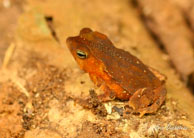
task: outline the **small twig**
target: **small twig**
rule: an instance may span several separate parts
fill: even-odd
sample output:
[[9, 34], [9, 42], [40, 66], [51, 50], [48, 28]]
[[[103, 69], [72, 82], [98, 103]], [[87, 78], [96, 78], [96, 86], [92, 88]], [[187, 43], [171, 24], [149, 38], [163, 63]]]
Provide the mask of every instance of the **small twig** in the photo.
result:
[[6, 50], [3, 62], [2, 67], [3, 69], [6, 68], [9, 63], [12, 56], [15, 48], [15, 44], [13, 43], [11, 43], [7, 50]]
[[25, 87], [21, 84], [19, 80], [21, 80], [13, 74], [11, 72], [11, 74], [6, 71], [6, 69], [13, 55], [14, 50], [15, 48], [15, 44], [13, 43], [11, 43], [7, 50], [6, 50], [2, 66], [2, 70], [4, 70], [4, 72], [8, 77], [14, 84], [17, 88], [29, 98], [30, 96], [29, 92], [27, 91]]
[[30, 95], [28, 91], [26, 89], [18, 80], [17, 78], [17, 81], [15, 77], [11, 77], [11, 80], [15, 85], [18, 89], [20, 89], [21, 92], [25, 94], [29, 99]]

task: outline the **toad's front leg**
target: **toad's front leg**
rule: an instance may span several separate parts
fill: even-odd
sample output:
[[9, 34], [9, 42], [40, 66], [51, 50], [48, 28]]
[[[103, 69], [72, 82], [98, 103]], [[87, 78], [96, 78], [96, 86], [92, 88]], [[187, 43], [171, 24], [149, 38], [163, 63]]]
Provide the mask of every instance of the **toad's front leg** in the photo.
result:
[[140, 117], [147, 113], [153, 113], [157, 111], [160, 106], [161, 106], [165, 99], [166, 94], [166, 90], [163, 86], [153, 90], [152, 90], [145, 88], [139, 90], [135, 92], [133, 96], [130, 99], [129, 104], [135, 111], [136, 112], [140, 113]]
[[103, 102], [109, 101], [114, 99], [115, 97], [115, 96], [114, 92], [110, 89], [108, 85], [106, 85], [106, 84], [101, 78], [96, 76], [97, 75], [90, 74], [90, 77], [93, 82], [94, 82], [97, 87], [99, 87], [100, 90], [104, 92], [104, 93], [98, 96], [98, 99]]

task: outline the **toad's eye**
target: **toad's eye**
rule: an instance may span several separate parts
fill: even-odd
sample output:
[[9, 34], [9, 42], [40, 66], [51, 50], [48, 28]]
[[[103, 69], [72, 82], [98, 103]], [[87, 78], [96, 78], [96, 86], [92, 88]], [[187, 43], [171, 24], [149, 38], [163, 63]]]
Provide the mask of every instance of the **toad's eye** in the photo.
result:
[[87, 53], [83, 51], [79, 50], [76, 51], [78, 57], [81, 59], [86, 59], [87, 57]]

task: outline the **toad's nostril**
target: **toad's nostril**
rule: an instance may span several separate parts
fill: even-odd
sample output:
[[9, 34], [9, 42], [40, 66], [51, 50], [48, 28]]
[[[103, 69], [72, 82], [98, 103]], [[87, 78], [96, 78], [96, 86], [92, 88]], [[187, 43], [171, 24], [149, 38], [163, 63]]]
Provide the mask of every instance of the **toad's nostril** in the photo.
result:
[[66, 40], [66, 43], [69, 44], [72, 42], [72, 37], [68, 37]]

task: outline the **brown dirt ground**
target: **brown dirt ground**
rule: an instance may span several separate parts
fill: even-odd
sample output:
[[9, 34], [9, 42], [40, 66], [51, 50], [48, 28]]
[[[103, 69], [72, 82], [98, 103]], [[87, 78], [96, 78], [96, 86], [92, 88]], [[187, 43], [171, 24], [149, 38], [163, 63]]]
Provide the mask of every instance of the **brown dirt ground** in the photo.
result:
[[[5, 41], [1, 49], [6, 49], [10, 41], [11, 44], [6, 52], [2, 51], [1, 56], [3, 63], [0, 72], [0, 138], [20, 137], [31, 138], [91, 138], [108, 138], [151, 137], [149, 138], [162, 137], [194, 137], [194, 126], [193, 128], [194, 113], [192, 104], [194, 100], [191, 94], [186, 87], [182, 84], [174, 70], [170, 67], [167, 55], [163, 54], [152, 39], [139, 18], [137, 12], [129, 1], [109, 0], [100, 1], [96, 0], [89, 2], [86, 0], [74, 0], [70, 1], [62, 0], [29, 0], [19, 4], [23, 6], [23, 14], [20, 6], [16, 7], [14, 14], [20, 15], [14, 39], [15, 40], [1, 39]], [[78, 34], [79, 30], [84, 27], [89, 27], [107, 34], [117, 47], [124, 49], [132, 53], [141, 59], [147, 64], [159, 70], [168, 76], [168, 80], [166, 85], [168, 92], [166, 101], [156, 114], [146, 115], [141, 118], [131, 112], [123, 113], [126, 102], [118, 101], [113, 101], [101, 104], [96, 98], [95, 92], [99, 93], [90, 80], [88, 75], [79, 69], [65, 45], [65, 40], [69, 36]], [[5, 26], [3, 31], [13, 32], [14, 29]], [[12, 19], [17, 20], [17, 16], [15, 16], [6, 23], [13, 23]], [[105, 5], [110, 5], [108, 9]], [[8, 9], [12, 10], [12, 6]]]

